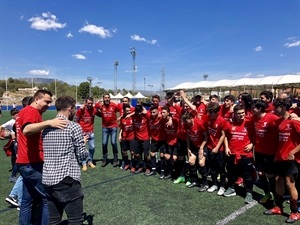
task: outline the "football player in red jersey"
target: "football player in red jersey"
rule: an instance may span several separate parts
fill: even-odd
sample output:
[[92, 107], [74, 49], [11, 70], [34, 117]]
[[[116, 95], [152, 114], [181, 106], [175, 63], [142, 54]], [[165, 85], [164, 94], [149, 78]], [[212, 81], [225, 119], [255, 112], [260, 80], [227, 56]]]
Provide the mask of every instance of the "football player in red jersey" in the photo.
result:
[[279, 215], [283, 214], [283, 198], [285, 186], [287, 187], [287, 190], [290, 196], [290, 208], [291, 212], [289, 218], [285, 221], [292, 224], [300, 219], [300, 214], [298, 211], [297, 201], [298, 199], [298, 192], [295, 184], [297, 176], [299, 172], [300, 154], [300, 121], [292, 119], [290, 113], [288, 112], [292, 104], [290, 98], [277, 98], [274, 102], [274, 110], [275, 114], [281, 118], [281, 122], [278, 128], [279, 135], [277, 151], [275, 157], [275, 164], [276, 186], [276, 206], [270, 210], [266, 210], [264, 213], [268, 215]]
[[[144, 174], [147, 176], [151, 176], [156, 174], [156, 155], [158, 152], [160, 153], [161, 165], [164, 165], [165, 161], [165, 157], [164, 154], [166, 142], [165, 141], [166, 137], [166, 133], [164, 127], [164, 123], [163, 118], [159, 113], [158, 109], [156, 106], [152, 106], [150, 109], [149, 128], [149, 132], [151, 140], [150, 149], [151, 170], [147, 173]], [[164, 170], [162, 168], [161, 173], [164, 173]]]
[[198, 113], [198, 115], [196, 115], [200, 118], [204, 115], [208, 114], [207, 113], [207, 106], [206, 104], [200, 95], [196, 95], [195, 97], [194, 95], [194, 99], [193, 103], [196, 107], [196, 109]]
[[207, 144], [208, 152], [208, 156], [207, 156], [209, 164], [211, 171], [210, 171], [212, 179], [213, 185], [206, 191], [213, 192], [218, 190], [217, 181], [217, 176], [220, 172], [220, 187], [222, 191], [224, 189], [225, 181], [225, 168], [224, 149], [223, 140], [224, 142], [225, 135], [224, 131], [228, 123], [223, 117], [219, 115], [220, 107], [219, 103], [215, 102], [210, 102], [207, 107], [208, 113], [208, 121], [207, 125], [208, 129], [208, 140]]
[[131, 106], [128, 104], [123, 104], [123, 114], [121, 117], [119, 126], [120, 130], [119, 135], [119, 142], [121, 143], [121, 147], [122, 157], [124, 164], [123, 171], [124, 171], [128, 170], [130, 166], [130, 162], [128, 156], [128, 150], [130, 150], [131, 155], [131, 159], [134, 153], [134, 136], [133, 121], [131, 117], [127, 117], [131, 112]]
[[254, 128], [253, 124], [250, 120], [245, 120], [245, 108], [241, 105], [236, 105], [234, 108], [234, 118], [232, 122], [228, 125], [225, 131], [226, 133], [225, 142], [225, 153], [229, 158], [227, 163], [228, 175], [228, 189], [222, 194], [226, 197], [237, 195], [234, 189], [234, 181], [237, 175], [237, 170], [241, 174], [244, 180], [245, 184], [246, 194], [245, 199], [245, 203], [249, 203], [253, 202], [253, 198], [252, 194], [253, 184], [252, 174], [253, 168], [253, 154]]
[[181, 116], [182, 120], [184, 121], [184, 125], [187, 133], [187, 143], [188, 157], [190, 173], [191, 181], [187, 181], [186, 185], [189, 189], [198, 185], [198, 181], [197, 168], [199, 164], [199, 172], [202, 177], [202, 183], [198, 190], [199, 192], [206, 191], [208, 188], [207, 176], [209, 171], [208, 171], [206, 163], [206, 157], [207, 153], [206, 146], [208, 136], [206, 127], [203, 121], [197, 118], [192, 116], [193, 115], [189, 112]]
[[274, 198], [273, 194], [275, 193], [275, 187], [274, 164], [274, 158], [277, 150], [278, 140], [274, 137], [278, 137], [278, 123], [279, 117], [272, 113], [267, 113], [266, 110], [267, 106], [266, 102], [262, 100], [259, 100], [252, 104], [252, 108], [253, 116], [251, 119], [255, 127], [255, 166], [258, 172], [259, 177], [261, 186], [265, 193], [265, 195], [260, 201], [260, 203], [265, 203], [269, 200], [273, 200]]
[[250, 120], [252, 116], [251, 106], [252, 106], [253, 101], [252, 97], [249, 93], [245, 92], [243, 93], [241, 93], [238, 98], [239, 104], [242, 104], [240, 105], [244, 106], [245, 112], [245, 118], [246, 120]]
[[113, 151], [114, 158], [113, 162], [113, 166], [116, 167], [118, 166], [118, 158], [117, 137], [117, 133], [118, 127], [117, 118], [117, 114], [120, 110], [120, 109], [117, 104], [110, 101], [110, 96], [108, 93], [103, 95], [103, 103], [99, 105], [97, 103], [96, 107], [100, 107], [99, 108], [101, 112], [102, 122], [102, 141], [103, 159], [101, 167], [107, 166], [108, 148], [107, 148], [109, 136], [111, 137], [111, 143]]
[[80, 125], [83, 131], [84, 135], [84, 136], [88, 136], [89, 155], [87, 159], [88, 160], [83, 161], [82, 164], [82, 170], [85, 171], [87, 170], [87, 163], [90, 168], [95, 168], [95, 165], [93, 164], [93, 160], [95, 149], [95, 145], [94, 124], [94, 120], [96, 115], [100, 117], [101, 117], [101, 115], [100, 111], [93, 106], [94, 101], [92, 97], [88, 97], [85, 101], [80, 107], [77, 111], [74, 120], [76, 122]]
[[[149, 173], [150, 169], [150, 164], [149, 151], [150, 147], [149, 126], [149, 117], [145, 108], [144, 109], [142, 105], [136, 105], [135, 108], [135, 112], [132, 116], [133, 123], [134, 129], [135, 142], [134, 159], [132, 163], [131, 173], [139, 173], [143, 172], [144, 168], [144, 162], [146, 163], [146, 174]], [[143, 163], [142, 159], [143, 153], [144, 155], [144, 161]]]
[[[165, 166], [164, 170], [165, 174], [163, 178], [168, 179], [172, 177], [174, 178], [173, 169], [177, 169], [176, 167], [174, 168], [174, 164], [176, 163], [177, 159], [177, 135], [179, 126], [179, 122], [177, 118], [173, 118], [170, 113], [170, 109], [168, 106], [164, 106], [163, 108], [162, 106], [162, 112], [163, 122], [165, 125], [164, 127], [166, 135], [166, 142], [167, 146], [164, 154], [166, 163]], [[171, 124], [167, 123], [171, 120]], [[177, 174], [178, 170], [174, 172]]]
[[260, 94], [260, 99], [266, 103], [267, 105], [267, 106], [265, 110], [266, 113], [273, 113], [274, 109], [274, 106], [272, 100], [273, 102], [273, 93], [270, 91], [262, 91]]
[[233, 115], [233, 109], [235, 101], [235, 97], [232, 95], [228, 95], [224, 97], [224, 104], [221, 105], [220, 114], [226, 121], [232, 121]]

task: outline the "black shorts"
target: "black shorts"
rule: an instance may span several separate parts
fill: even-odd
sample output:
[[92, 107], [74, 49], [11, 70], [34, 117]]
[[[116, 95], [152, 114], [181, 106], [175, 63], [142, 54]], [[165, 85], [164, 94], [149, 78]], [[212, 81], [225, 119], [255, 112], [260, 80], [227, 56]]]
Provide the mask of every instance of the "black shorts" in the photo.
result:
[[207, 155], [208, 165], [210, 165], [212, 167], [218, 166], [221, 167], [225, 166], [225, 151], [218, 151], [217, 153], [213, 153], [211, 148], [210, 150], [208, 147], [207, 151]]
[[135, 139], [134, 142], [134, 152], [135, 154], [139, 154], [141, 157], [144, 152], [144, 156], [148, 156], [149, 155], [150, 147], [150, 140], [141, 140]]
[[[190, 149], [193, 155], [195, 155], [197, 158], [198, 160], [199, 155], [199, 151], [200, 147], [197, 147], [191, 143], [190, 144]], [[207, 158], [208, 152], [207, 147], [204, 147], [203, 152], [203, 156]]]
[[185, 140], [181, 140], [183, 139], [178, 138], [177, 147], [177, 154], [178, 152], [177, 156], [187, 156], [187, 141]]
[[124, 152], [128, 151], [129, 149], [132, 153], [133, 152], [135, 148], [134, 147], [134, 140], [122, 140], [121, 143], [121, 151]]
[[174, 146], [167, 145], [167, 147], [165, 153], [166, 154], [173, 155], [177, 155], [177, 145], [172, 145]]
[[298, 175], [299, 169], [299, 165], [296, 161], [288, 160], [286, 161], [275, 161], [274, 165], [275, 169], [275, 175], [284, 178], [292, 175], [296, 177]]
[[274, 169], [275, 171], [274, 164], [275, 163], [274, 158], [276, 156], [272, 155], [269, 155], [257, 152], [255, 152], [255, 166], [258, 172], [259, 171], [264, 172], [270, 174], [274, 174]]
[[159, 151], [160, 153], [164, 153], [166, 149], [167, 144], [166, 143], [165, 141], [157, 141], [151, 140], [150, 149], [151, 152], [157, 152]]

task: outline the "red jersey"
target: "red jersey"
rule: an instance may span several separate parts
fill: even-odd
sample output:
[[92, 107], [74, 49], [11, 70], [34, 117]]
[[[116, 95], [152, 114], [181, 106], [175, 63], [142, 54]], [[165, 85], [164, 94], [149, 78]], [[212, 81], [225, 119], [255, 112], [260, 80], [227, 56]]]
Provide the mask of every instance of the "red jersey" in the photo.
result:
[[277, 141], [278, 133], [278, 125], [279, 117], [274, 114], [270, 113], [266, 113], [263, 118], [258, 118], [254, 115], [251, 120], [254, 124], [255, 128], [255, 152], [257, 152], [268, 155], [275, 155], [277, 150], [278, 140]]
[[199, 106], [196, 106], [196, 109], [199, 117], [202, 118], [200, 117], [204, 115], [207, 114], [207, 107], [202, 101]]
[[267, 104], [267, 108], [265, 110], [266, 113], [273, 113], [274, 111], [274, 106], [272, 102], [271, 102]]
[[134, 132], [133, 121], [131, 117], [130, 118], [126, 118], [122, 117], [119, 125], [119, 128], [122, 129], [122, 140], [130, 141], [134, 139]]
[[152, 117], [149, 118], [149, 134], [152, 140], [156, 141], [160, 141], [165, 140], [166, 136], [165, 130], [164, 127], [164, 121], [161, 116], [158, 116], [154, 118]]
[[220, 105], [220, 109], [219, 114], [221, 116], [227, 121], [232, 121], [233, 115], [233, 109], [232, 111], [231, 107], [226, 108], [226, 105], [224, 104], [222, 105]]
[[[278, 128], [279, 130], [279, 140], [277, 152], [275, 156], [275, 160], [279, 161], [283, 161], [288, 160], [288, 156], [291, 151], [300, 144], [300, 121], [295, 120], [285, 119], [286, 120], [282, 120]], [[299, 164], [300, 162], [300, 152], [299, 152], [295, 154], [295, 159]]]
[[102, 127], [107, 128], [116, 128], [118, 127], [117, 120], [117, 112], [119, 112], [120, 111], [118, 105], [112, 102], [111, 101], [109, 105], [104, 105], [106, 104], [101, 105], [100, 108], [102, 120]]
[[[179, 123], [178, 119], [174, 118], [172, 118], [172, 126], [169, 126], [165, 125], [166, 139], [167, 144], [171, 146], [173, 146], [177, 144], [177, 135], [179, 127]], [[164, 124], [166, 124], [168, 120], [163, 120]]]
[[176, 117], [178, 117], [176, 107], [175, 109], [175, 104], [174, 106], [169, 104], [168, 102], [166, 105], [167, 106], [168, 106], [170, 110], [170, 114], [171, 114], [173, 118]]
[[[225, 130], [228, 123], [224, 118], [219, 115], [218, 116], [215, 120], [209, 119], [207, 123], [208, 129], [208, 140], [207, 147], [212, 150], [213, 149], [216, 147], [222, 135], [222, 130]], [[219, 151], [223, 151], [224, 149], [223, 143], [219, 149]]]
[[35, 108], [31, 106], [27, 106], [19, 112], [15, 122], [17, 135], [18, 139], [18, 156], [16, 162], [21, 164], [30, 163], [36, 163], [43, 162], [44, 158], [42, 140], [41, 136], [41, 132], [34, 134], [26, 136], [22, 133], [25, 125], [30, 124], [42, 122], [42, 116], [40, 112]]
[[289, 113], [293, 113], [297, 115], [299, 118], [300, 116], [300, 108], [298, 107], [294, 108], [293, 108], [289, 110]]
[[[120, 103], [117, 105], [119, 109], [120, 115], [121, 117], [124, 113], [123, 106], [125, 104], [122, 103]], [[131, 106], [130, 105], [130, 110], [132, 114], [135, 110], [135, 108]]]
[[92, 106], [89, 110], [86, 106], [85, 109], [83, 109], [79, 108], [76, 113], [75, 118], [75, 122], [79, 123], [82, 128], [83, 132], [87, 133], [90, 132], [94, 132], [94, 123], [95, 115], [99, 116], [100, 118], [101, 114], [97, 109], [93, 107]]
[[249, 158], [253, 157], [253, 151], [247, 152], [245, 152], [245, 148], [248, 144], [252, 143], [254, 134], [254, 127], [252, 122], [245, 119], [242, 123], [232, 122], [228, 125], [225, 131], [228, 142], [228, 146], [231, 151], [232, 156], [233, 155], [249, 157]]
[[135, 139], [142, 140], [149, 140], [149, 135], [148, 130], [149, 132], [148, 116], [145, 115], [137, 116], [135, 113], [132, 117], [134, 127], [134, 131]]
[[207, 130], [206, 126], [204, 122], [196, 118], [194, 118], [193, 123], [193, 125], [189, 127], [187, 127], [187, 135], [193, 145], [197, 147], [200, 147], [203, 141], [204, 137], [203, 133], [207, 131]]
[[251, 110], [252, 109], [245, 109], [245, 120], [251, 120], [252, 116], [253, 116], [253, 114]]

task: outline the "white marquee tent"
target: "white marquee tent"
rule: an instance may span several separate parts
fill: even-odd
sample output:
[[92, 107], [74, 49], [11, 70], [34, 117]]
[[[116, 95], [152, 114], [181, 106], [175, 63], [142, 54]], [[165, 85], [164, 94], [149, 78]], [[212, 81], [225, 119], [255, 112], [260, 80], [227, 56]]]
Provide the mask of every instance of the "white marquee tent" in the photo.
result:
[[133, 95], [132, 94], [128, 92], [124, 97], [128, 97], [129, 99], [133, 98]]
[[241, 90], [247, 88], [259, 90], [261, 89], [272, 88], [279, 89], [300, 87], [300, 75], [286, 74], [288, 75], [274, 76], [270, 76], [254, 78], [244, 78], [233, 80], [226, 79], [215, 81], [201, 81], [196, 83], [194, 82], [186, 82], [179, 84], [174, 87], [165, 90], [182, 90], [180, 89], [194, 91], [204, 90], [214, 91], [227, 90]]
[[132, 97], [136, 99], [146, 98], [147, 98], [147, 97], [143, 95], [139, 92], [134, 96]]

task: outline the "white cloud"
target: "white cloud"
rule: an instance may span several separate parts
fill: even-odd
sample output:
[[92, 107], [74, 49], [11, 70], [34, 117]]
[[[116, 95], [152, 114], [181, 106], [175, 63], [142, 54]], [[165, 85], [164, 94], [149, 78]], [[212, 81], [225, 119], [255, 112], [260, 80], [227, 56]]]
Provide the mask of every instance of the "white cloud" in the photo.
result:
[[290, 48], [291, 47], [295, 47], [300, 46], [300, 41], [295, 41], [291, 43], [285, 43], [284, 46]]
[[109, 30], [108, 30], [103, 27], [98, 26], [100, 27], [95, 26], [97, 25], [88, 24], [84, 26], [85, 27], [80, 28], [78, 32], [82, 33], [83, 32], [90, 33], [88, 34], [96, 35], [104, 39], [112, 36]]
[[113, 33], [117, 33], [117, 29], [115, 28], [113, 29], [112, 30]]
[[49, 71], [47, 70], [31, 70], [30, 69], [29, 74], [34, 75], [40, 75], [45, 76], [49, 75]]
[[158, 41], [154, 39], [149, 42], [149, 43], [155, 45], [157, 42]]
[[92, 53], [92, 51], [90, 50], [82, 50], [84, 51], [80, 51], [85, 54]]
[[102, 53], [102, 50], [98, 49], [98, 52], [101, 53]]
[[297, 39], [297, 37], [288, 37], [287, 40], [289, 41], [293, 41]]
[[280, 56], [281, 57], [285, 56], [281, 53]]
[[265, 77], [265, 75], [263, 74], [260, 74], [256, 75], [256, 77]]
[[23, 20], [24, 19], [24, 15], [22, 15], [21, 17], [20, 15], [20, 20]]
[[146, 42], [147, 40], [144, 38], [139, 36], [139, 35], [133, 34], [135, 35], [131, 35], [131, 39], [135, 41], [142, 41]]
[[66, 25], [66, 23], [63, 24], [58, 22], [58, 20], [55, 15], [54, 15], [49, 12], [45, 13], [42, 13], [42, 16], [33, 17], [28, 20], [30, 23], [31, 21], [31, 25], [30, 27], [37, 30], [44, 30], [42, 31], [51, 30], [55, 30], [64, 28]]
[[243, 76], [245, 77], [249, 77], [253, 74], [252, 73], [248, 73]]
[[262, 46], [258, 46], [253, 49], [257, 52], [262, 51]]
[[154, 39], [152, 40], [147, 40], [147, 39], [136, 34], [132, 35], [131, 34], [131, 39], [134, 41], [140, 41], [145, 42], [149, 44], [155, 45], [158, 41]]
[[84, 55], [80, 54], [75, 54], [71, 56], [75, 59], [85, 60], [86, 58]]
[[70, 32], [65, 36], [68, 38], [73, 38], [73, 36], [71, 32]]

